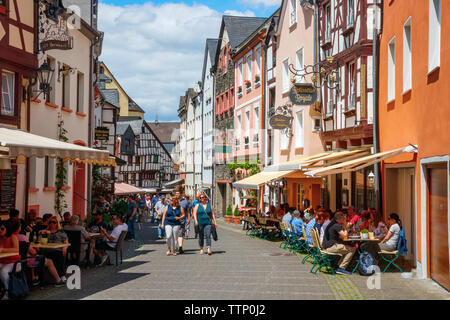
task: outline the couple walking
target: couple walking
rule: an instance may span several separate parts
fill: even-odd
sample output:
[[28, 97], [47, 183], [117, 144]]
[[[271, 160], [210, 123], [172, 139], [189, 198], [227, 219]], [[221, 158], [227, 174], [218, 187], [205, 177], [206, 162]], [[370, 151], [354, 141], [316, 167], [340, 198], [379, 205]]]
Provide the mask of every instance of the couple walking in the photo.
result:
[[[169, 204], [164, 210], [161, 224], [161, 228], [165, 230], [168, 248], [167, 255], [177, 255], [176, 250], [177, 250], [179, 233], [185, 228], [184, 224], [190, 222], [190, 210], [187, 210], [180, 204], [179, 197], [174, 197], [169, 199]], [[199, 238], [200, 254], [204, 254], [203, 245], [204, 247], [204, 239], [206, 236], [206, 246], [208, 255], [212, 255], [211, 248], [211, 233], [212, 223], [217, 228], [217, 224], [214, 211], [205, 194], [201, 194], [199, 197], [200, 202], [193, 208], [192, 216], [195, 222], [195, 226], [199, 231]]]

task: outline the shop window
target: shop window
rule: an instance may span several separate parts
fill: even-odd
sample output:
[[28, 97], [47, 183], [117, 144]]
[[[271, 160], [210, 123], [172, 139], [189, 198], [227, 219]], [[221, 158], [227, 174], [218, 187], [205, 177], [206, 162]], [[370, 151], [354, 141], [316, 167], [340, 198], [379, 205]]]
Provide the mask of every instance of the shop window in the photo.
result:
[[15, 114], [15, 74], [11, 72], [3, 71], [2, 70], [1, 89], [1, 115], [10, 116], [14, 116]]
[[441, 32], [441, 0], [429, 0], [429, 33], [428, 40], [429, 38], [428, 55], [428, 72], [432, 71], [436, 68], [440, 66], [440, 62]]

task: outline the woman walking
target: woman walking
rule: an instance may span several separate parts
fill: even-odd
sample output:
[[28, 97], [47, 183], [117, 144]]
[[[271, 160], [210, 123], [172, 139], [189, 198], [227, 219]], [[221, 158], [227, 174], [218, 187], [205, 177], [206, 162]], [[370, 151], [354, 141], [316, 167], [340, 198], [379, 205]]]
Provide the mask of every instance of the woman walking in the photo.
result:
[[204, 244], [204, 237], [206, 237], [206, 244], [208, 256], [212, 254], [211, 249], [211, 231], [212, 223], [214, 223], [215, 228], [217, 228], [217, 224], [214, 212], [214, 210], [208, 200], [207, 196], [203, 192], [199, 198], [200, 202], [195, 206], [194, 211], [194, 215], [195, 225], [199, 227], [199, 238], [200, 254], [204, 254], [203, 246]]
[[175, 257], [178, 254], [176, 253], [178, 244], [177, 240], [178, 238], [178, 233], [181, 225], [181, 221], [185, 216], [184, 209], [180, 206], [178, 198], [169, 198], [169, 205], [165, 207], [162, 219], [161, 226], [162, 229], [165, 230], [166, 235], [166, 239], [168, 247], [167, 255], [170, 256], [172, 251]]

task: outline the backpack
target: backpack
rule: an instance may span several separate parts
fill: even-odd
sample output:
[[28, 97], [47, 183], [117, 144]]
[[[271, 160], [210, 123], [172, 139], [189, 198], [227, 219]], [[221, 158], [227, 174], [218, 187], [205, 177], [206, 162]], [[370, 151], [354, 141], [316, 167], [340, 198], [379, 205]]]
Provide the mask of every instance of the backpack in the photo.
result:
[[359, 263], [358, 270], [359, 274], [363, 276], [369, 276], [374, 274], [375, 272], [374, 267], [375, 263], [374, 259], [370, 253], [368, 252], [362, 252], [360, 255], [359, 259]]

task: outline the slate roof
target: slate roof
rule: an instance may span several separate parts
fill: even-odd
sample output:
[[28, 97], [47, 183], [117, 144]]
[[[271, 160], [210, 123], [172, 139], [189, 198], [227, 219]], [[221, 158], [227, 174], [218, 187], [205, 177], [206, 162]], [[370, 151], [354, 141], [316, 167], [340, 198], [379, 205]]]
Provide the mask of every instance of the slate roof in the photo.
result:
[[[131, 121], [120, 121], [120, 118], [119, 121], [117, 123], [117, 134], [119, 135], [123, 134], [128, 126], [128, 125], [131, 126], [132, 129], [135, 135], [139, 135], [142, 133], [142, 129], [144, 120], [143, 119]], [[119, 134], [119, 128], [122, 133]], [[125, 128], [125, 129], [123, 128], [124, 126]]]
[[119, 107], [119, 97], [118, 93], [116, 89], [100, 89], [100, 92], [106, 102], [116, 107]]
[[228, 34], [229, 39], [232, 49], [236, 49], [238, 45], [248, 38], [251, 34], [267, 20], [267, 18], [253, 17], [231, 16], [223, 15], [223, 21]]
[[131, 125], [127, 122], [117, 122], [116, 129], [116, 135], [119, 136], [123, 135], [126, 132], [127, 128]]
[[173, 144], [176, 140], [176, 135], [174, 140], [174, 131], [178, 131], [180, 126], [180, 122], [158, 122], [158, 125], [154, 122], [147, 122], [150, 127], [154, 133], [159, 139], [162, 143], [166, 143], [173, 142]]
[[131, 99], [130, 98], [129, 105], [129, 109], [127, 110], [131, 111], [145, 113], [145, 111]]
[[218, 39], [207, 39], [206, 42], [207, 50], [209, 51], [210, 59], [212, 62], [213, 64], [215, 59], [218, 43]]

